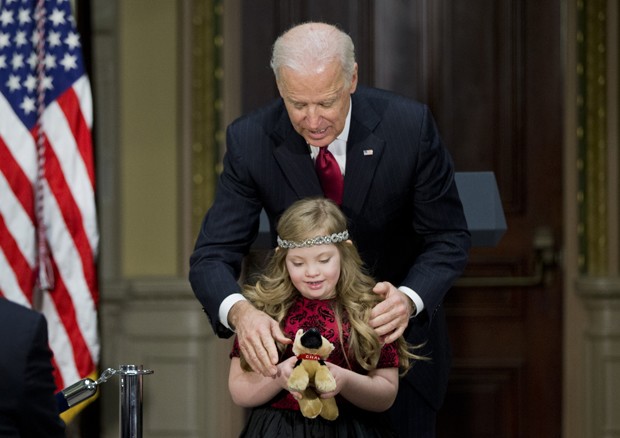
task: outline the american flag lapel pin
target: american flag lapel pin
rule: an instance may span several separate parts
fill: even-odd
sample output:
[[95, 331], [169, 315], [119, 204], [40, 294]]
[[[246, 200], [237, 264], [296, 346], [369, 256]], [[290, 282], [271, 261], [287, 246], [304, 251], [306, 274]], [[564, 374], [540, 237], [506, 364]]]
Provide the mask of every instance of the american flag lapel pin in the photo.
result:
[[363, 155], [366, 156], [372, 156], [374, 152], [373, 151], [372, 149], [364, 149], [363, 151]]

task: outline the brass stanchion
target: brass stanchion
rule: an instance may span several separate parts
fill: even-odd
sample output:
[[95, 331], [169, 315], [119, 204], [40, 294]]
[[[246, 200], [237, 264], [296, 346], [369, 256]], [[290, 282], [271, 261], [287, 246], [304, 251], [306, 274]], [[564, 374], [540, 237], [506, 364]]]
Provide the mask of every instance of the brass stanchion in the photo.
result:
[[95, 382], [89, 378], [83, 379], [57, 393], [56, 398], [58, 404], [59, 414], [95, 395], [100, 384], [107, 381], [116, 374], [120, 375], [120, 438], [142, 438], [142, 421], [143, 403], [142, 394], [143, 390], [142, 383], [142, 376], [146, 374], [152, 374], [154, 370], [144, 370], [142, 366], [130, 365], [120, 365], [118, 370], [107, 368]]

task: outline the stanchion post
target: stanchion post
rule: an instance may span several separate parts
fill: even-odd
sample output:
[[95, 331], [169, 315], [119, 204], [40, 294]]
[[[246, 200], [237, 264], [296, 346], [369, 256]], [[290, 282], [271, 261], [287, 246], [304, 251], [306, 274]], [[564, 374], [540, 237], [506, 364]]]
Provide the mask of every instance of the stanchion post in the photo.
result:
[[145, 374], [152, 374], [153, 370], [143, 370], [142, 365], [138, 366], [134, 365], [121, 365], [119, 370], [120, 378], [120, 434], [121, 438], [142, 438], [142, 405], [143, 399], [142, 376]]

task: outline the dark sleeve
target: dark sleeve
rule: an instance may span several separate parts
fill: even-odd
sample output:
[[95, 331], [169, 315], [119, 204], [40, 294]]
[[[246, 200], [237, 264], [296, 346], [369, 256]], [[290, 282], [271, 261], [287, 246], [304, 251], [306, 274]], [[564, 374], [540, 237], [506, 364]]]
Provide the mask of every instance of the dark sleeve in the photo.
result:
[[60, 419], [55, 394], [56, 389], [53, 377], [52, 354], [49, 348], [48, 341], [47, 324], [42, 314], [37, 320], [34, 330], [30, 347], [27, 357], [26, 369], [24, 374], [25, 382], [20, 422], [20, 428], [23, 437], [44, 437], [48, 438], [65, 437], [64, 428], [64, 422]]
[[463, 271], [467, 263], [471, 240], [454, 177], [454, 168], [451, 156], [442, 143], [437, 127], [430, 111], [424, 106], [420, 130], [419, 153], [417, 158], [415, 192], [413, 210], [413, 226], [417, 235], [421, 238], [423, 248], [415, 260], [402, 284], [408, 286], [420, 295], [430, 318], [443, 300], [445, 294]]
[[247, 157], [240, 148], [245, 141], [238, 138], [250, 128], [234, 125], [227, 130], [227, 151], [224, 157], [223, 171], [219, 179], [214, 202], [203, 220], [193, 253], [190, 258], [190, 267], [189, 278], [194, 294], [202, 305], [216, 334], [221, 337], [229, 337], [233, 334], [219, 321], [219, 309], [222, 302], [228, 295], [241, 292], [237, 281], [240, 274], [243, 259], [257, 236], [262, 206], [258, 198], [246, 161]]

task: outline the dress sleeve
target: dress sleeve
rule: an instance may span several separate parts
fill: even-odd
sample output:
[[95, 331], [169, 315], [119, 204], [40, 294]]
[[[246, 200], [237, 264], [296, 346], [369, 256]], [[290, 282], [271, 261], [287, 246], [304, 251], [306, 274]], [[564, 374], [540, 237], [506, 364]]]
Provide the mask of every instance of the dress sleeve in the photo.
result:
[[376, 368], [390, 368], [399, 366], [399, 360], [397, 344], [395, 342], [387, 344], [382, 347], [380, 357]]
[[240, 357], [240, 349], [237, 336], [235, 336], [235, 337], [231, 353], [230, 352], [229, 358], [238, 357]]

